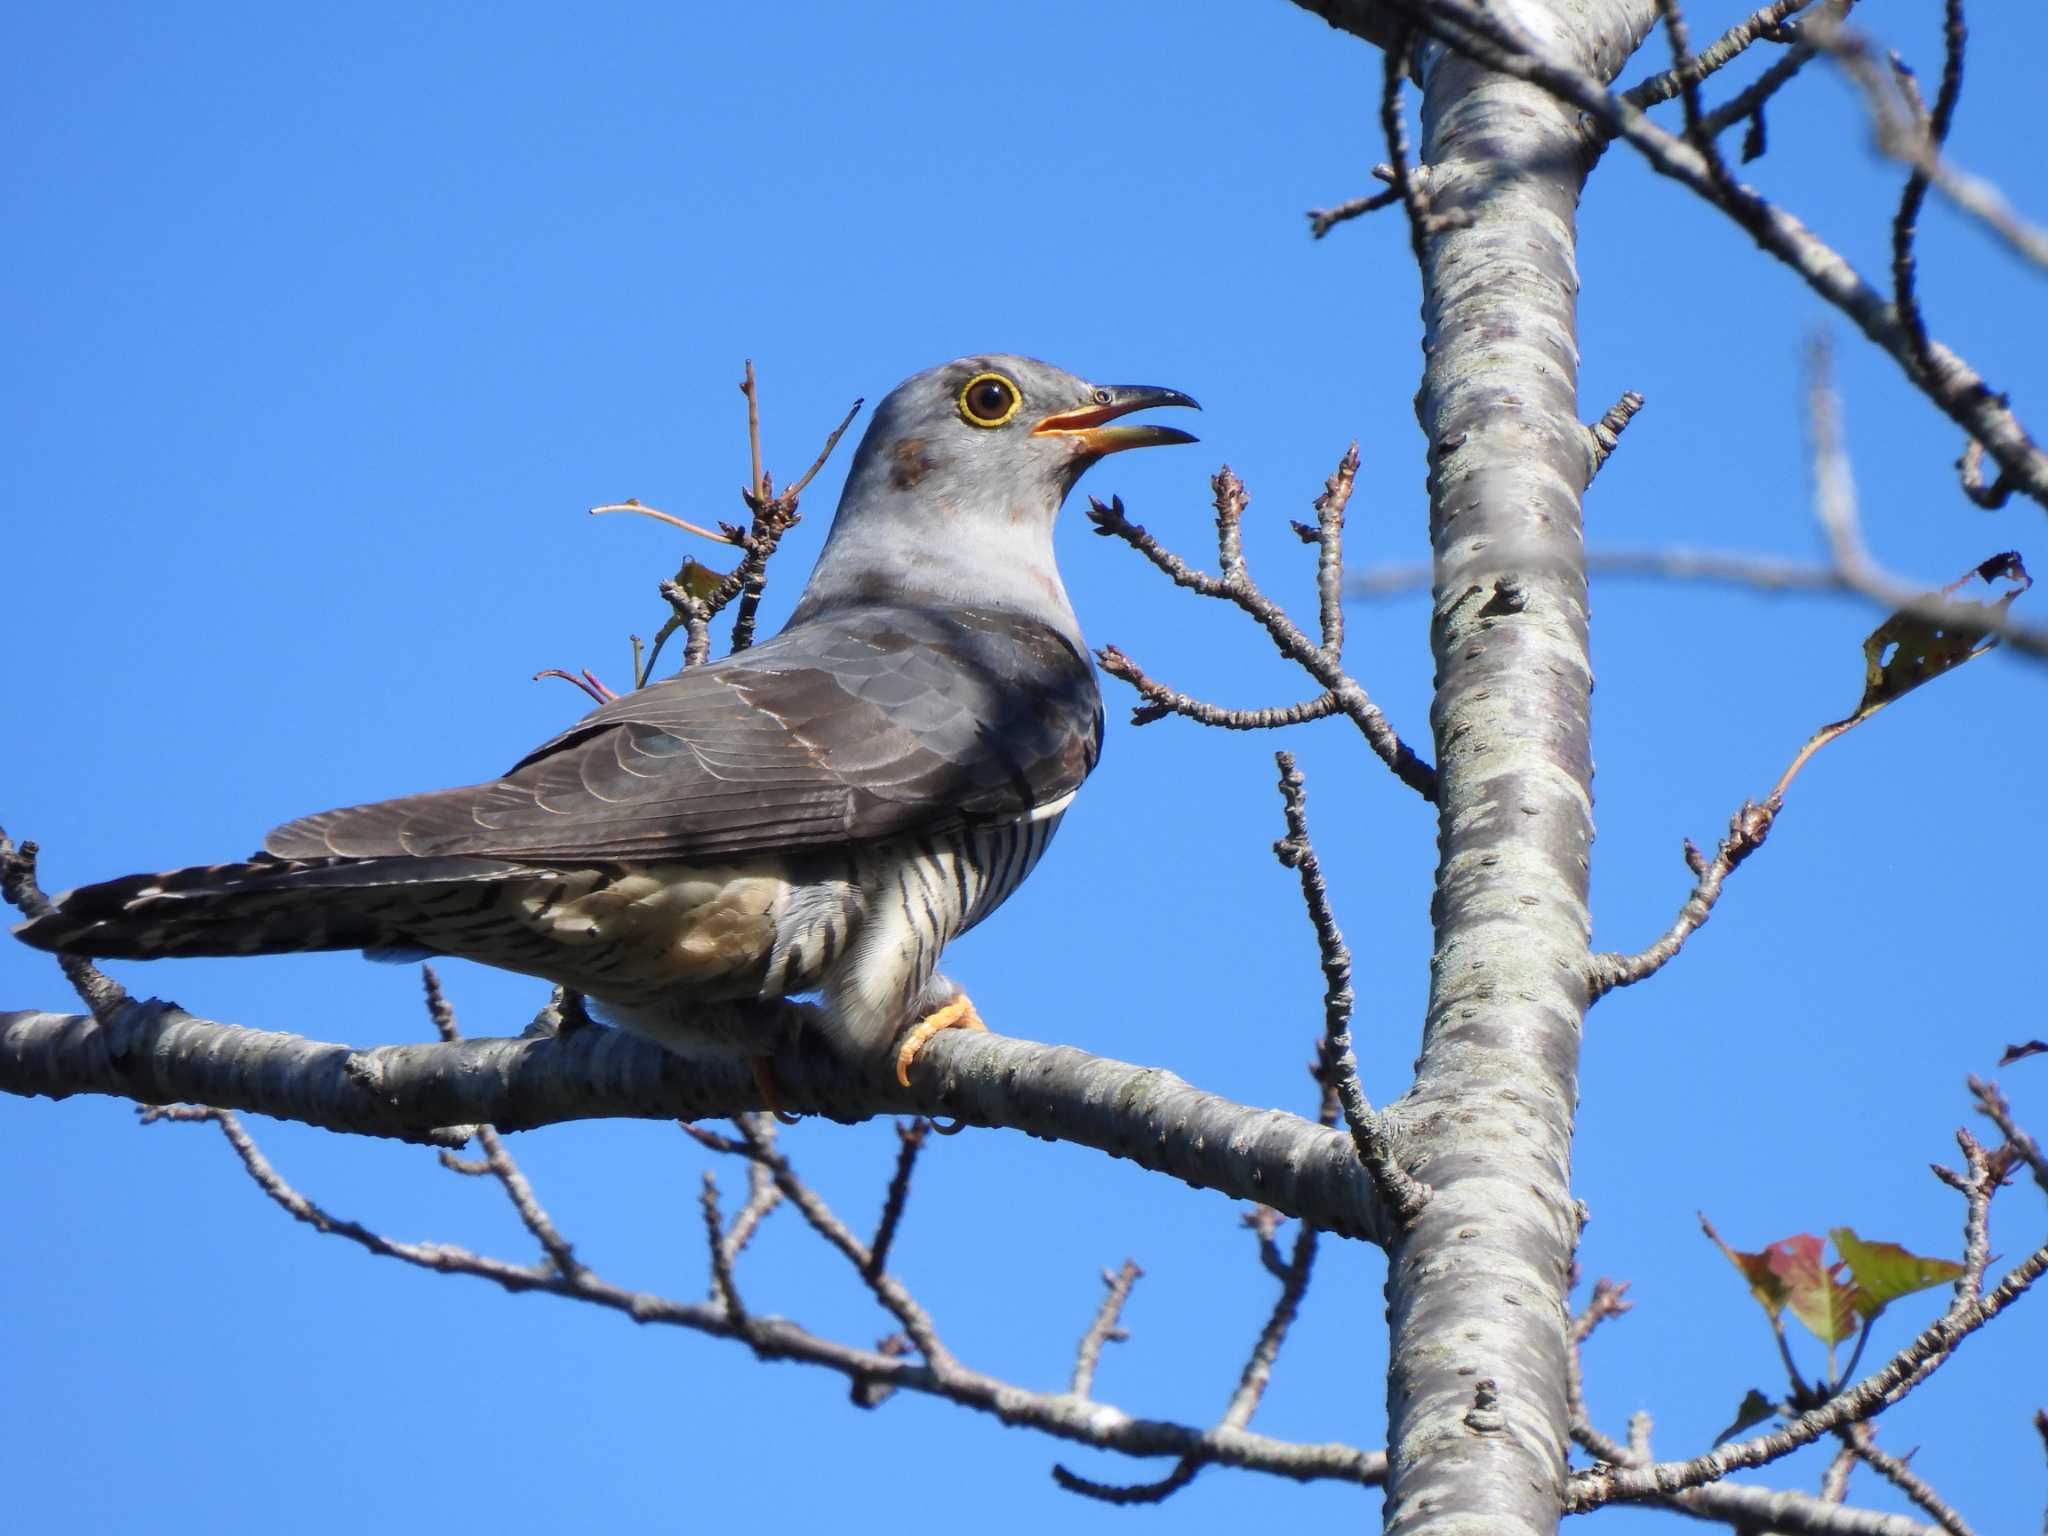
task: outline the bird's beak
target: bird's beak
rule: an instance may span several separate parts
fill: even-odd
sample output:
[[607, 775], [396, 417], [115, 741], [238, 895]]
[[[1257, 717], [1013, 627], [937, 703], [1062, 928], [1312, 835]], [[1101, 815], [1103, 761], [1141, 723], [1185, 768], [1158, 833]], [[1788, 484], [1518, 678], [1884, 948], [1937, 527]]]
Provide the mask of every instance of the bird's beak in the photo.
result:
[[1190, 443], [1198, 440], [1190, 434], [1174, 428], [1150, 424], [1111, 426], [1105, 424], [1133, 412], [1157, 406], [1176, 406], [1199, 409], [1197, 402], [1183, 392], [1156, 386], [1100, 386], [1094, 391], [1095, 399], [1085, 406], [1049, 415], [1032, 427], [1032, 434], [1066, 437], [1082, 452], [1095, 457], [1138, 447]]

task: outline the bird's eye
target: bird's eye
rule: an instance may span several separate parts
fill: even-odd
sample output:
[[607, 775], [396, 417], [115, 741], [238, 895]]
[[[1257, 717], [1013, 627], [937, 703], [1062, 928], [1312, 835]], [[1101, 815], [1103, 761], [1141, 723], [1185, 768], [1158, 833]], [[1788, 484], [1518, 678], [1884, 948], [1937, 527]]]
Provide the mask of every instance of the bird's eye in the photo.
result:
[[1107, 406], [1112, 403], [1113, 397], [1111, 390], [1103, 388], [1098, 388], [1093, 391], [1093, 402], [1099, 406]]
[[983, 428], [997, 428], [1009, 421], [1020, 406], [1020, 393], [1012, 381], [1000, 374], [983, 373], [970, 378], [962, 388], [959, 397], [959, 410], [964, 419], [972, 425]]

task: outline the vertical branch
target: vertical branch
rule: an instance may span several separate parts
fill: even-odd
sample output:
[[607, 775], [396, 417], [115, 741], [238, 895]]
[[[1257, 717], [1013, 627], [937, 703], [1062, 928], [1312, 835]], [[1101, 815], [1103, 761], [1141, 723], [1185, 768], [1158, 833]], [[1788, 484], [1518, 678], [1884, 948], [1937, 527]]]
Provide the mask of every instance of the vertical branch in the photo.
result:
[[1344, 581], [1343, 539], [1345, 516], [1360, 461], [1359, 446], [1354, 440], [1313, 505], [1318, 519], [1315, 534], [1318, 551], [1318, 580], [1319, 612], [1322, 647], [1333, 661], [1341, 659], [1344, 637], [1343, 591]]
[[1117, 1271], [1103, 1271], [1106, 1294], [1078, 1344], [1069, 1390], [1074, 1397], [1086, 1399], [1091, 1397], [1101, 1352], [1106, 1343], [1125, 1340], [1129, 1335], [1120, 1325], [1121, 1313], [1136, 1282], [1144, 1273], [1134, 1261], [1127, 1259]]
[[[1541, 89], [1434, 46], [1425, 51], [1421, 146], [1438, 226], [1423, 259], [1425, 365], [1416, 407], [1429, 452], [1439, 830], [1431, 982], [1414, 1087], [1394, 1109], [1404, 1167], [1433, 1194], [1389, 1251], [1389, 1533], [1478, 1529], [1505, 1536], [1553, 1533], [1564, 1496], [1567, 1461], [1565, 1283], [1578, 1225], [1567, 1180], [1590, 922], [1586, 896], [1591, 839], [1590, 674], [1581, 508], [1588, 458], [1577, 398], [1575, 221], [1584, 143], [1578, 112]], [[1516, 14], [1565, 46], [1602, 47], [1571, 6], [1530, 0]]]
[[1321, 1078], [1339, 1101], [1354, 1143], [1383, 1198], [1402, 1224], [1414, 1219], [1429, 1201], [1429, 1190], [1401, 1169], [1384, 1119], [1373, 1111], [1360, 1082], [1349, 1026], [1355, 998], [1351, 980], [1351, 956], [1329, 903], [1327, 886], [1308, 832], [1305, 807], [1305, 783], [1291, 752], [1276, 753], [1288, 835], [1274, 845], [1280, 864], [1298, 872], [1305, 905], [1318, 939], [1320, 963], [1325, 977], [1325, 1042], [1318, 1058]]

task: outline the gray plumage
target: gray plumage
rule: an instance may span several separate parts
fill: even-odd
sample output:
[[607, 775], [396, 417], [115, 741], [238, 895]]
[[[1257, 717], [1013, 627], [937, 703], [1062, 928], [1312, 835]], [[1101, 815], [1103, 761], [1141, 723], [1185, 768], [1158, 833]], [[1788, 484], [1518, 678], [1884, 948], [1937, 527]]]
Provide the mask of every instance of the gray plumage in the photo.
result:
[[882, 402], [860, 445], [820, 560], [786, 629], [748, 652], [685, 671], [604, 705], [488, 782], [307, 816], [276, 829], [253, 859], [84, 886], [15, 931], [37, 947], [114, 959], [360, 948], [375, 954], [450, 954], [542, 977], [588, 995], [608, 1017], [685, 1052], [764, 1049], [750, 1002], [819, 992], [836, 1043], [856, 1051], [884, 1050], [900, 1029], [955, 995], [935, 968], [944, 945], [995, 909], [1030, 872], [1099, 753], [1103, 716], [1091, 666], [1052, 556], [1052, 521], [1081, 471], [1109, 451], [1193, 439], [1170, 428], [1106, 424], [1145, 405], [1194, 403], [1172, 390], [1094, 387], [1032, 359], [986, 355], [958, 360], [909, 379]]

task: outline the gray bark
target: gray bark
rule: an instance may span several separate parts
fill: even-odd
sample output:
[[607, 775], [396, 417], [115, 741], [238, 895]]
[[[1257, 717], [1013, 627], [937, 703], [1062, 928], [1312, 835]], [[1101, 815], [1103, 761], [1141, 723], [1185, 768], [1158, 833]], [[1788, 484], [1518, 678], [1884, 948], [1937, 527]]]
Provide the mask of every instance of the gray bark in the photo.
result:
[[[1394, 1108], [1403, 1165], [1433, 1189], [1432, 1201], [1389, 1251], [1389, 1474], [1385, 1529], [1403, 1533], [1552, 1532], [1560, 1519], [1568, 1470], [1566, 1371], [1567, 1281], [1578, 1229], [1568, 1177], [1590, 926], [1586, 895], [1591, 838], [1590, 677], [1580, 497], [1594, 470], [1577, 406], [1575, 212], [1584, 164], [1576, 114], [1545, 92], [1426, 45], [1416, 59], [1423, 89], [1421, 158], [1430, 213], [1449, 218], [1423, 241], [1425, 372], [1416, 407], [1428, 443], [1434, 579], [1432, 626], [1440, 825], [1431, 990], [1415, 1084]], [[1515, 21], [1566, 58], [1609, 79], [1641, 40], [1650, 10], [1618, 0], [1547, 0], [1513, 7]]]
[[[340, 1131], [461, 1145], [477, 1122], [512, 1131], [586, 1118], [711, 1118], [766, 1107], [749, 1070], [737, 1062], [689, 1062], [622, 1031], [591, 1028], [562, 1036], [389, 1046], [363, 1050], [198, 1019], [169, 1003], [120, 1003], [102, 1023], [84, 1014], [0, 1012], [0, 1092], [62, 1097], [81, 1092], [127, 1097], [147, 1104], [192, 1102], [260, 1113]], [[1349, 1136], [1284, 1111], [1254, 1109], [1196, 1089], [1172, 1073], [988, 1033], [948, 1031], [924, 1046], [911, 1090], [896, 1085], [888, 1062], [847, 1063], [805, 1035], [769, 1059], [784, 1108], [849, 1121], [890, 1113], [925, 1113], [1090, 1146], [1232, 1198], [1261, 1203], [1339, 1234], [1382, 1242], [1386, 1221]]]

